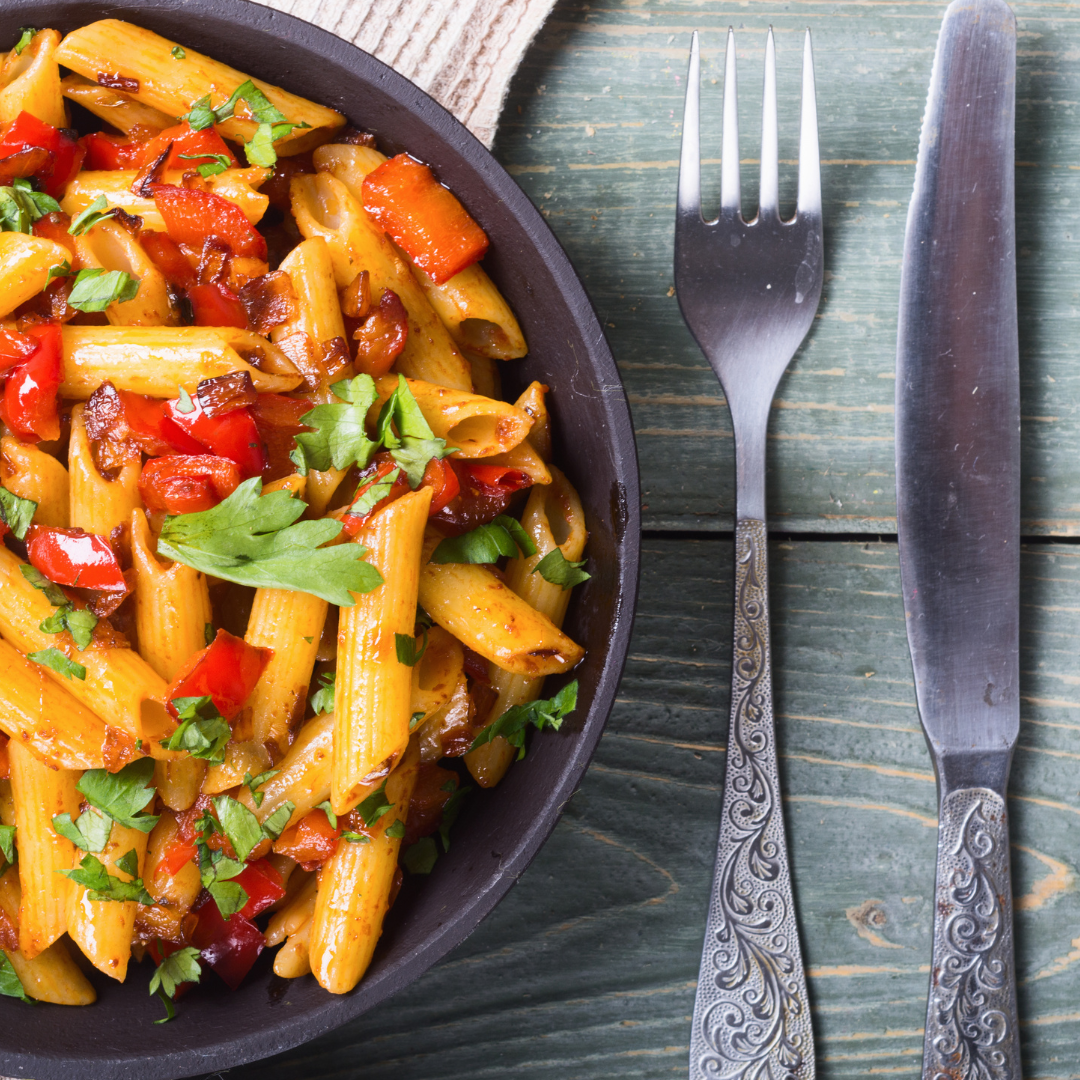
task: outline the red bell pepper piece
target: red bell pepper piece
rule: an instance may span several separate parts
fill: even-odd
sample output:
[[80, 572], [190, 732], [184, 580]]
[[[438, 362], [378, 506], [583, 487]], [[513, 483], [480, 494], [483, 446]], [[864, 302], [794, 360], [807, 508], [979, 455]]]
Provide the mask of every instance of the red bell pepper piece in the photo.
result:
[[194, 840], [186, 840], [178, 838], [166, 851], [162, 860], [162, 865], [170, 877], [175, 877], [186, 864], [196, 857], [198, 850]]
[[143, 143], [141, 156], [135, 166], [139, 168], [155, 160], [171, 144], [172, 148], [164, 164], [166, 170], [195, 170], [199, 165], [212, 163], [218, 155], [226, 157], [231, 168], [239, 164], [228, 146], [213, 127], [195, 131], [185, 122], [166, 129]]
[[461, 490], [432, 516], [443, 531], [456, 536], [490, 521], [505, 511], [515, 491], [531, 485], [531, 479], [520, 471], [503, 466], [473, 463], [450, 459], [444, 459], [455, 470]]
[[202, 445], [167, 416], [164, 402], [131, 391], [119, 390], [118, 394], [123, 405], [125, 418], [134, 438], [144, 452], [152, 456], [176, 454], [197, 455], [204, 453]]
[[407, 252], [420, 269], [441, 284], [484, 256], [489, 244], [487, 236], [452, 193], [437, 182], [429, 167], [406, 154], [399, 154], [380, 165], [363, 180], [363, 207], [393, 240]]
[[233, 492], [240, 483], [240, 474], [235, 464], [228, 459], [206, 454], [195, 456], [171, 456], [152, 459], [144, 464], [139, 481], [140, 496], [148, 509], [164, 510], [171, 514], [195, 513], [211, 509]]
[[84, 149], [66, 129], [59, 129], [45, 123], [24, 110], [16, 117], [0, 140], [0, 162], [30, 148], [39, 147], [49, 152], [52, 156], [48, 163], [35, 173], [42, 184], [45, 193], [55, 197], [62, 193], [82, 163]]
[[32, 337], [0, 324], [0, 371], [6, 370], [28, 359], [38, 347], [39, 342]]
[[155, 183], [152, 187], [154, 201], [165, 223], [168, 234], [176, 243], [200, 250], [206, 238], [211, 236], [225, 244], [234, 256], [267, 259], [267, 243], [237, 205], [212, 192]]
[[0, 745], [0, 779], [9, 779], [10, 775], [10, 763], [8, 747], [9, 739], [5, 736]]
[[141, 166], [145, 143], [133, 140], [127, 136], [116, 136], [101, 132], [85, 135], [80, 141], [85, 151], [83, 168], [93, 171], [106, 171], [137, 168]]
[[227, 720], [234, 719], [251, 694], [258, 680], [273, 654], [272, 649], [253, 646], [220, 628], [214, 641], [206, 648], [196, 653], [169, 686], [166, 699], [172, 712], [176, 712], [171, 703], [174, 698], [210, 696], [219, 712]]
[[433, 492], [432, 500], [429, 510], [429, 517], [439, 513], [460, 491], [460, 481], [454, 468], [448, 459], [432, 459], [427, 465], [420, 487], [431, 487]]
[[[381, 508], [405, 494], [410, 490], [408, 481], [403, 473], [399, 473], [387, 495], [378, 501], [368, 513], [362, 516], [346, 513], [342, 520], [345, 534], [351, 537], [355, 536], [367, 521]], [[383, 481], [397, 466], [390, 453], [380, 453], [376, 457], [372, 467], [362, 477], [353, 500], [353, 505], [372, 486]]]
[[263, 932], [241, 913], [234, 914], [227, 920], [223, 919], [215, 901], [207, 891], [197, 903], [198, 922], [192, 936], [193, 944], [200, 949], [202, 959], [233, 989], [237, 989], [265, 947]]
[[505, 466], [464, 462], [456, 462], [455, 466], [463, 476], [482, 488], [486, 488], [494, 492], [512, 492], [531, 486], [532, 482], [528, 475], [518, 470]]
[[340, 819], [335, 827], [331, 825], [323, 809], [314, 809], [293, 826], [284, 831], [274, 845], [274, 851], [292, 858], [306, 869], [312, 869], [326, 861], [335, 851], [342, 830]]
[[252, 919], [275, 903], [285, 895], [285, 891], [282, 877], [275, 868], [266, 858], [249, 863], [245, 868], [234, 880], [244, 889], [248, 896], [248, 901], [240, 913], [244, 918]]
[[31, 525], [26, 536], [27, 552], [30, 563], [51, 581], [64, 586], [85, 588], [109, 592], [126, 591], [128, 587], [117, 556], [106, 537], [87, 533], [82, 530]]
[[140, 243], [157, 267], [171, 284], [178, 288], [186, 290], [196, 284], [197, 278], [194, 268], [174, 240], [166, 233], [153, 230], [144, 230], [139, 237]]
[[288, 455], [295, 448], [295, 435], [310, 429], [300, 423], [300, 418], [312, 409], [312, 402], [303, 398], [294, 398], [278, 394], [260, 393], [255, 404], [250, 409], [260, 435], [267, 448], [268, 465], [263, 475], [265, 481], [272, 481], [288, 475], [295, 471], [295, 466]]
[[60, 328], [57, 324], [43, 323], [26, 328], [25, 335], [36, 340], [37, 346], [30, 357], [10, 369], [4, 391], [2, 418], [21, 441], [53, 440], [60, 436], [60, 428], [57, 395], [62, 379], [62, 349]]
[[197, 396], [191, 399], [192, 411], [185, 413], [180, 411], [178, 399], [165, 403], [165, 415], [175, 424], [204, 447], [206, 452], [233, 461], [239, 469], [242, 480], [261, 475], [268, 462], [267, 452], [250, 409], [245, 407], [218, 415], [209, 415]]
[[194, 284], [187, 288], [187, 296], [192, 305], [195, 326], [234, 327], [247, 330], [249, 324], [247, 311], [237, 295], [225, 285], [219, 283]]

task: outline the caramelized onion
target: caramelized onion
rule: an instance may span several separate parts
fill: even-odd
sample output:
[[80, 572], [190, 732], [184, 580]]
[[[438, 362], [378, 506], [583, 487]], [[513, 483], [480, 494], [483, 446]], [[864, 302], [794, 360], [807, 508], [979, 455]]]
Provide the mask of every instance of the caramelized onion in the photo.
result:
[[370, 275], [366, 269], [356, 275], [353, 280], [340, 294], [340, 304], [343, 315], [352, 318], [362, 320], [368, 316], [371, 304], [370, 295]]
[[248, 371], [239, 371], [199, 382], [196, 394], [199, 405], [208, 416], [219, 416], [255, 404], [258, 396]]
[[39, 147], [30, 147], [0, 159], [0, 186], [10, 186], [14, 179], [35, 175], [43, 177], [50, 176], [53, 170], [54, 154], [49, 150]]
[[378, 306], [352, 334], [356, 343], [356, 370], [376, 377], [386, 374], [405, 347], [409, 330], [407, 311], [395, 291], [385, 289]]
[[126, 93], [137, 94], [140, 89], [139, 79], [123, 76], [118, 73], [97, 72], [96, 80], [99, 85]]
[[298, 300], [291, 278], [286, 271], [277, 270], [251, 280], [241, 288], [238, 295], [246, 311], [251, 329], [265, 336], [275, 327], [295, 317], [298, 305]]

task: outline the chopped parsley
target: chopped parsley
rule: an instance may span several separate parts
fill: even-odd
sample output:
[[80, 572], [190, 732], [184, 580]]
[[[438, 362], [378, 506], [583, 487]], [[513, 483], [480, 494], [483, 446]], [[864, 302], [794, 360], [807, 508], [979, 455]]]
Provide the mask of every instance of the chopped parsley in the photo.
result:
[[150, 996], [158, 995], [166, 1006], [166, 1016], [154, 1022], [156, 1024], [166, 1023], [175, 1017], [175, 1007], [173, 1003], [178, 985], [182, 983], [199, 983], [201, 975], [201, 967], [199, 963], [199, 950], [192, 945], [178, 950], [165, 957], [152, 976], [149, 985]]
[[75, 678], [85, 681], [86, 673], [85, 666], [71, 660], [59, 649], [52, 647], [46, 649], [27, 654], [27, 659], [51, 669], [68, 679]]
[[88, 898], [93, 901], [115, 901], [119, 902], [134, 901], [147, 906], [156, 904], [156, 900], [146, 891], [141, 878], [137, 877], [137, 854], [132, 850], [116, 861], [117, 868], [132, 876], [133, 880], [125, 881], [108, 873], [101, 861], [90, 853], [82, 858], [79, 869], [57, 871], [88, 890]]
[[310, 698], [310, 704], [316, 714], [330, 713], [334, 708], [336, 689], [335, 685], [337, 672], [331, 671], [322, 673], [319, 677], [320, 686]]
[[0, 187], [0, 231], [30, 233], [34, 222], [38, 220], [46, 214], [60, 211], [59, 203], [50, 196], [35, 190], [27, 178], [14, 178], [10, 187]]
[[442, 540], [431, 555], [431, 563], [452, 563], [487, 564], [496, 562], [500, 556], [516, 557], [519, 549], [524, 556], [529, 557], [536, 553], [535, 545], [519, 522], [507, 515], [499, 515], [491, 523], [481, 525], [467, 533]]
[[525, 756], [524, 744], [526, 731], [530, 724], [541, 730], [548, 727], [558, 731], [563, 720], [577, 705], [578, 681], [574, 681], [564, 686], [553, 698], [536, 700], [526, 704], [513, 706], [479, 733], [470, 747], [470, 751], [498, 737], [503, 737], [519, 751], [517, 756], [519, 760]]
[[106, 271], [102, 268], [89, 268], [79, 271], [67, 301], [69, 306], [84, 312], [103, 312], [112, 302], [125, 302], [135, 299], [141, 282], [124, 271], [115, 270]]
[[581, 569], [585, 564], [586, 560], [576, 561], [567, 560], [559, 548], [555, 547], [546, 555], [539, 562], [532, 572], [541, 574], [544, 579], [552, 584], [559, 585], [563, 591], [590, 579], [591, 575]]
[[115, 213], [115, 208], [108, 209], [107, 197], [103, 194], [98, 196], [81, 212], [72, 220], [67, 233], [73, 236], [81, 236], [102, 221], [112, 217]]
[[19, 497], [4, 487], [0, 485], [0, 517], [8, 528], [17, 539], [21, 540], [25, 539], [26, 532], [38, 507], [37, 503], [32, 500]]
[[225, 749], [231, 737], [231, 729], [228, 723], [220, 714], [210, 696], [175, 698], [170, 702], [176, 709], [180, 724], [167, 740], [162, 741], [161, 746], [166, 750], [186, 751], [193, 757], [204, 759], [213, 764], [219, 764], [224, 761]]

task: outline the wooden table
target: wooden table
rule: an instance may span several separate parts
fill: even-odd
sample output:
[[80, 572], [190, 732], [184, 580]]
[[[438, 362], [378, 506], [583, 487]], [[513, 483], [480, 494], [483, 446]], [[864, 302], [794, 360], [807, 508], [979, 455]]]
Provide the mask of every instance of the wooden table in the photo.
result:
[[[672, 288], [672, 225], [688, 32], [702, 29], [707, 155], [718, 157], [724, 30], [734, 22], [739, 46], [745, 191], [753, 193], [764, 33], [770, 22], [778, 33], [783, 157], [795, 156], [800, 35], [808, 23], [815, 33], [825, 203], [827, 280], [816, 326], [777, 394], [769, 447], [777, 709], [789, 826], [821, 1077], [919, 1077], [928, 971], [935, 839], [935, 787], [914, 704], [894, 540], [893, 379], [899, 264], [914, 158], [943, 3], [606, 0], [595, 5], [559, 3], [512, 86], [495, 152], [543, 211], [584, 278], [618, 358], [637, 427], [646, 528], [639, 620], [621, 693], [592, 767], [552, 838], [516, 888], [464, 946], [404, 993], [340, 1031], [278, 1058], [229, 1072], [229, 1080], [502, 1080], [591, 1080], [683, 1076], [719, 807], [729, 678], [732, 475], [730, 423], [718, 385], [680, 321]], [[1017, 195], [1024, 435], [1023, 725], [1011, 783], [1018, 957], [1026, 1077], [1047, 1080], [1080, 1076], [1080, 905], [1075, 870], [1080, 853], [1080, 549], [1067, 541], [1080, 532], [1079, 372], [1076, 361], [1080, 229], [1080, 8], [1019, 0]], [[782, 192], [793, 202], [794, 161], [783, 165]], [[705, 186], [718, 195], [718, 167]]]

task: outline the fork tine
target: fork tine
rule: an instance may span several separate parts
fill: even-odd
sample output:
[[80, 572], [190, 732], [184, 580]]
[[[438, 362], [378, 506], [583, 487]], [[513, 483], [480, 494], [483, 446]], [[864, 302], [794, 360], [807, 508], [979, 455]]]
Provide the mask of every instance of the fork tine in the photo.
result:
[[700, 72], [698, 32], [694, 31], [692, 37], [685, 98], [678, 189], [678, 210], [680, 215], [701, 214], [700, 189], [700, 135], [699, 118]]
[[760, 162], [759, 218], [779, 215], [778, 143], [775, 49], [773, 31], [770, 25], [766, 44], [762, 118], [762, 140]]
[[723, 108], [721, 175], [721, 207], [723, 211], [733, 211], [737, 214], [741, 208], [741, 199], [739, 157], [739, 143], [735, 41], [733, 29], [729, 27], [727, 40]]
[[819, 148], [816, 105], [815, 77], [810, 30], [806, 30], [804, 49], [800, 136], [797, 211], [798, 216], [809, 214], [820, 217], [822, 213]]

